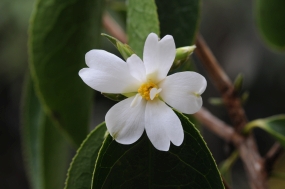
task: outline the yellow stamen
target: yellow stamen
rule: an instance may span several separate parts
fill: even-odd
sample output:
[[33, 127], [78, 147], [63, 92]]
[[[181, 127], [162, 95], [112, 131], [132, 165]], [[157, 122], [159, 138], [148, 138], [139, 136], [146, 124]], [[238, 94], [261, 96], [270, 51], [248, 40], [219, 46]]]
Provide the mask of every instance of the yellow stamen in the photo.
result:
[[[138, 94], [139, 92], [140, 94], [144, 99], [149, 100], [150, 100], [150, 90], [153, 88], [158, 88], [158, 87], [155, 83], [151, 82], [147, 82], [147, 83], [142, 84], [138, 90]], [[155, 97], [158, 97], [158, 95], [157, 93]]]

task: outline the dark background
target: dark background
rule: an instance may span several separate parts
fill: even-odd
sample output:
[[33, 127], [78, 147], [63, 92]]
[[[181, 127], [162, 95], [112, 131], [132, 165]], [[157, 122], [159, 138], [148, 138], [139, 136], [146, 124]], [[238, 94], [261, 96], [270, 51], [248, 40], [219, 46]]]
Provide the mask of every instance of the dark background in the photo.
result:
[[[244, 76], [244, 84], [243, 91], [250, 91], [250, 96], [245, 108], [249, 120], [279, 114], [285, 112], [285, 102], [284, 98], [285, 94], [285, 53], [272, 52], [262, 40], [256, 27], [254, 15], [254, 10], [252, 1], [242, 0], [234, 0], [230, 1], [218, 0], [203, 1], [203, 5], [200, 30], [208, 44], [219, 61], [232, 80], [241, 72]], [[25, 75], [28, 69], [27, 40], [27, 34], [29, 19], [33, 6], [33, 0], [0, 0], [0, 189], [29, 189], [24, 167], [21, 149], [21, 135], [20, 137], [21, 126], [20, 115], [22, 86]], [[218, 164], [228, 156], [231, 150], [231, 146], [225, 143], [213, 134], [205, 130], [201, 130]], [[223, 107], [214, 107], [207, 102], [208, 98], [213, 97], [219, 97], [219, 93], [212, 85], [210, 80], [194, 55], [195, 64], [198, 69], [208, 80], [208, 87], [203, 95], [204, 105], [214, 114], [228, 123], [227, 113]], [[94, 106], [92, 125], [94, 126], [104, 120], [105, 113], [112, 106], [113, 102], [97, 94]], [[234, 168], [233, 174], [235, 188], [248, 188], [246, 179], [240, 162], [238, 162]], [[257, 137], [261, 153], [264, 154], [273, 142], [272, 138], [262, 131], [258, 130], [254, 133]], [[102, 40], [102, 46], [109, 51], [117, 54], [116, 50], [105, 40]]]

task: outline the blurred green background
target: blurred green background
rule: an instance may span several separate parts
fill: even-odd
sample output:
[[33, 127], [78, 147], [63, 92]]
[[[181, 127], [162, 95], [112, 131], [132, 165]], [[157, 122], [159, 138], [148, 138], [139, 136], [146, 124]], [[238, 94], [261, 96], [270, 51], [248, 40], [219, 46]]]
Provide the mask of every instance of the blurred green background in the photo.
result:
[[[251, 93], [245, 108], [249, 120], [279, 114], [285, 112], [285, 73], [285, 54], [280, 52], [275, 52], [269, 49], [261, 38], [256, 25], [253, 8], [254, 5], [252, 1], [240, 0], [225, 1], [221, 0], [204, 1], [202, 5], [201, 23], [200, 30], [208, 44], [217, 58], [232, 80], [241, 72], [244, 76], [244, 84], [243, 91], [247, 90]], [[27, 39], [27, 35], [29, 20], [32, 11], [34, 0], [0, 0], [0, 150], [0, 188], [9, 189], [28, 189], [29, 186], [24, 168], [24, 162], [21, 150], [21, 139], [20, 134], [21, 124], [20, 117], [22, 85], [26, 74], [28, 70]], [[231, 146], [227, 144], [210, 132], [203, 130], [203, 134], [218, 164], [227, 157], [232, 150]], [[215, 107], [206, 102], [209, 97], [219, 97], [218, 91], [214, 88], [198, 60], [194, 55], [195, 64], [199, 72], [203, 74], [208, 80], [208, 87], [203, 95], [204, 105], [214, 114], [229, 123], [226, 110], [222, 107]], [[100, 95], [96, 95], [93, 111], [91, 127], [93, 127], [104, 120], [105, 113], [115, 103]], [[248, 188], [247, 181], [240, 162], [238, 162], [234, 168], [233, 175], [235, 188]], [[273, 139], [261, 130], [255, 132], [258, 141], [261, 154], [265, 153], [273, 143]], [[102, 48], [119, 55], [111, 43], [102, 37]], [[111, 14], [124, 26], [124, 14], [113, 13]]]

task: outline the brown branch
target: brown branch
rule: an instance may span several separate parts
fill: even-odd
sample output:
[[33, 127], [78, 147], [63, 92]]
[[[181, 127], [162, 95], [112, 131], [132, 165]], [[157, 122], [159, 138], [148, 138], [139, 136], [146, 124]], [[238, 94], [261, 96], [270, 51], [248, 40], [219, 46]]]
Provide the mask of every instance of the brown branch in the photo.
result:
[[111, 35], [119, 40], [123, 43], [127, 43], [127, 37], [124, 31], [118, 23], [111, 17], [109, 13], [105, 12], [103, 16], [103, 26]]
[[233, 85], [228, 77], [223, 70], [219, 65], [218, 62], [214, 56], [201, 35], [198, 35], [196, 40], [196, 44], [197, 48], [195, 51], [201, 61], [201, 62], [206, 69], [212, 79], [213, 82], [221, 94], [223, 98], [224, 103], [227, 108], [230, 117], [236, 130], [239, 132], [241, 131], [247, 122], [247, 118], [246, 117], [239, 98], [238, 97]]
[[257, 151], [255, 142], [252, 137], [246, 138], [241, 135], [228, 125], [223, 122], [213, 115], [207, 110], [205, 108], [201, 108], [201, 110], [194, 115], [197, 119], [200, 122], [210, 130], [217, 134], [219, 136], [227, 141], [231, 141], [239, 151], [240, 156], [245, 165], [246, 171], [247, 171], [250, 183], [252, 189], [267, 189], [266, 178], [267, 175], [264, 169], [264, 161], [259, 155]]
[[[235, 129], [239, 134], [246, 124], [247, 120], [245, 113], [242, 107], [240, 99], [238, 97], [233, 85], [223, 70], [218, 63], [218, 62], [209, 48], [201, 35], [198, 35], [196, 41], [196, 47], [197, 45], [196, 53], [209, 74], [214, 84], [217, 88], [221, 94], [224, 102]], [[267, 174], [264, 164], [264, 160], [261, 158], [257, 149], [256, 142], [251, 134], [241, 142], [237, 143], [233, 141], [237, 149], [239, 150], [241, 158], [244, 163], [248, 176], [250, 183], [251, 189], [264, 189], [268, 188], [266, 180]]]
[[273, 168], [274, 164], [279, 157], [284, 153], [282, 146], [281, 147], [280, 143], [276, 142], [267, 153], [264, 158], [265, 162], [265, 167], [269, 175], [271, 173]]
[[243, 141], [243, 137], [237, 133], [235, 131], [233, 128], [222, 121], [210, 113], [209, 111], [202, 107], [198, 112], [194, 114], [195, 118], [201, 123], [214, 133], [216, 134], [225, 140], [229, 142], [234, 142], [232, 143], [238, 144], [242, 142]]

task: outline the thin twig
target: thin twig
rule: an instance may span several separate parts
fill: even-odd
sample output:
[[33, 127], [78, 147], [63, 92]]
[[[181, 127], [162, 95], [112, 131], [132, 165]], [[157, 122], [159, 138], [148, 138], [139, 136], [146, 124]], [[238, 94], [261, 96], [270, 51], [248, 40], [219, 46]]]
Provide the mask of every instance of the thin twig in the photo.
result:
[[127, 37], [124, 31], [118, 23], [111, 17], [109, 13], [105, 12], [103, 16], [103, 25], [106, 30], [114, 37], [121, 41], [123, 43], [127, 43]]
[[255, 142], [251, 135], [249, 138], [245, 138], [236, 132], [236, 131], [213, 115], [207, 110], [203, 108], [194, 115], [198, 120], [200, 122], [207, 128], [215, 133], [219, 136], [227, 141], [232, 141], [235, 146], [238, 150], [241, 158], [245, 165], [245, 168], [248, 174], [249, 179], [250, 183], [252, 189], [267, 189], [266, 178], [267, 175], [264, 169], [264, 161], [259, 155], [257, 151]]
[[226, 74], [223, 70], [219, 65], [218, 62], [214, 56], [201, 35], [198, 35], [196, 41], [196, 47], [197, 45], [196, 53], [212, 79], [213, 82], [221, 94], [223, 98], [223, 100], [227, 108], [230, 117], [236, 130], [239, 132], [241, 131], [247, 122], [247, 118], [246, 117], [239, 98], [238, 99], [237, 94], [232, 83]]
[[229, 142], [232, 142], [238, 144], [242, 142], [243, 141], [243, 137], [237, 133], [235, 131], [232, 127], [228, 125], [213, 115], [206, 109], [202, 107], [198, 112], [194, 114], [195, 118], [201, 123], [214, 133], [221, 137], [223, 139]]
[[[222, 95], [225, 104], [234, 127], [236, 131], [240, 133], [246, 124], [247, 120], [244, 110], [238, 97], [233, 85], [223, 70], [218, 63], [218, 62], [209, 48], [201, 35], [198, 35], [196, 41], [196, 47], [197, 45], [196, 53], [209, 74], [213, 82]], [[256, 143], [252, 134], [251, 134], [240, 143], [234, 143], [240, 153], [241, 158], [244, 163], [249, 179], [251, 188], [254, 189], [264, 189], [268, 188], [266, 180], [267, 174], [264, 164], [264, 160], [260, 156], [257, 147]]]
[[284, 152], [282, 146], [281, 147], [280, 143], [276, 142], [267, 153], [264, 158], [265, 160], [265, 167], [269, 175], [272, 172], [274, 164], [276, 161], [280, 156]]

